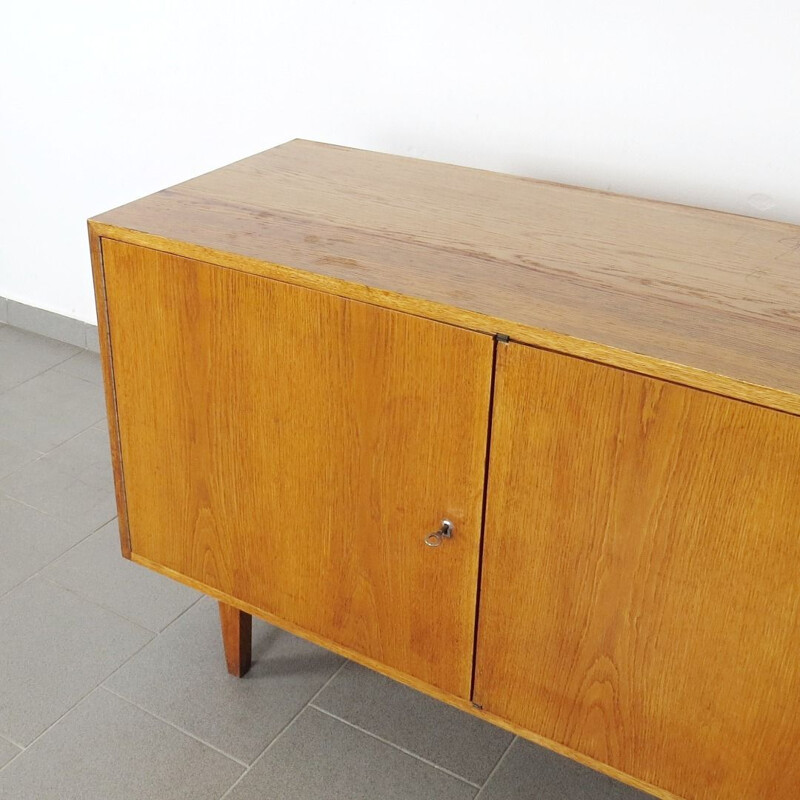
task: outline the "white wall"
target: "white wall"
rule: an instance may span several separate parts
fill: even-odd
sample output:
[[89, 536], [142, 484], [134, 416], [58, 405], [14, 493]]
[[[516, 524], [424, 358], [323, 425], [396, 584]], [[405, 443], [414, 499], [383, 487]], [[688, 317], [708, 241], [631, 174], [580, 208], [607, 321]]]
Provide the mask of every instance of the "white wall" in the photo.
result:
[[95, 321], [85, 229], [86, 217], [296, 136], [498, 170], [800, 223], [800, 4], [795, 0], [546, 0], [397, 0], [287, 0], [43, 2], [29, 1], [4, 6], [0, 33], [0, 295], [91, 322]]

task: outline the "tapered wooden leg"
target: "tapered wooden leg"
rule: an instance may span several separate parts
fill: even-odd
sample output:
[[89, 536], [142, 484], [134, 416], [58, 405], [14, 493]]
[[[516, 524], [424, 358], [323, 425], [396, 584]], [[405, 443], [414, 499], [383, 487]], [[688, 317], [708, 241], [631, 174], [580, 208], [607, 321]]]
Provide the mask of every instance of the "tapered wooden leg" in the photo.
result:
[[237, 677], [243, 677], [250, 669], [251, 661], [252, 619], [251, 615], [225, 603], [219, 602], [219, 608], [223, 642], [228, 672]]

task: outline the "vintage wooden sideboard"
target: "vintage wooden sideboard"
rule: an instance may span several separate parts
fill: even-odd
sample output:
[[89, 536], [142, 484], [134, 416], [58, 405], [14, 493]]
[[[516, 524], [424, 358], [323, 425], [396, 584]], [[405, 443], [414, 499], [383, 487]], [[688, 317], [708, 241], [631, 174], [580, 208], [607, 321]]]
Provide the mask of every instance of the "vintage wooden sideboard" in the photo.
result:
[[123, 555], [219, 599], [227, 664], [234, 675], [247, 672], [252, 614], [663, 798], [694, 800], [796, 800], [800, 795], [800, 227], [299, 140], [270, 150], [96, 217], [89, 224]]

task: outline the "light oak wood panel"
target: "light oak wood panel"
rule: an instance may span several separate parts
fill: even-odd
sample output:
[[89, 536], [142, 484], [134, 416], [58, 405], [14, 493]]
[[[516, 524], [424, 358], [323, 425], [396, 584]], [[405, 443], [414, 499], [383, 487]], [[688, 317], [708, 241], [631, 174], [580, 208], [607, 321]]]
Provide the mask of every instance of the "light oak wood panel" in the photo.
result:
[[[299, 270], [161, 237], [123, 229], [93, 221], [90, 226], [96, 235], [135, 244], [271, 278], [396, 310], [429, 318], [481, 332], [506, 334], [516, 341], [573, 355], [735, 398], [800, 415], [800, 394], [770, 386], [770, 377], [765, 373], [759, 385], [689, 366], [659, 359], [643, 353], [623, 349], [515, 322], [505, 317], [493, 317], [455, 306], [448, 306], [416, 296], [398, 294], [359, 283], [353, 283], [307, 271]], [[657, 310], [654, 304], [651, 311], [679, 337], [685, 317], [676, 316], [674, 308], [664, 307]], [[754, 329], [740, 324], [739, 333], [747, 348], [765, 333], [759, 325]], [[753, 362], [755, 369], [773, 370], [771, 354], [765, 352]], [[535, 297], [525, 303], [529, 310], [537, 304]], [[697, 346], [687, 339], [686, 343], [689, 348]], [[723, 335], [721, 341], [731, 338]]]
[[98, 325], [98, 334], [105, 394], [108, 429], [114, 481], [121, 549], [122, 555], [130, 559], [131, 553], [123, 472], [121, 466], [121, 453], [117, 415], [116, 397], [114, 388], [113, 369], [105, 288], [105, 279], [101, 239], [90, 227], [89, 234], [90, 250]]
[[97, 232], [252, 271], [485, 330], [507, 333], [517, 339], [800, 413], [800, 227], [562, 186], [534, 180], [296, 140], [97, 217]]
[[800, 785], [800, 485], [800, 420], [796, 417], [523, 345], [498, 344], [474, 698], [489, 712], [688, 800], [796, 799]]
[[[115, 242], [103, 241], [103, 252], [132, 552], [456, 695], [469, 696], [493, 343], [488, 336], [265, 279]], [[426, 547], [423, 540], [446, 517], [455, 523], [455, 537], [438, 549]]]

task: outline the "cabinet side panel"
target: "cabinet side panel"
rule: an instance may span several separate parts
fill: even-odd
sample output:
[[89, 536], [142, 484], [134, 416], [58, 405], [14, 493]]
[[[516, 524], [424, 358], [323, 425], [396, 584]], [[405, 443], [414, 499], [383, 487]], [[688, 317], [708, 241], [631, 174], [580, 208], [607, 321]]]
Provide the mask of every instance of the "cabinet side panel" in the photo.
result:
[[124, 557], [131, 558], [131, 549], [119, 436], [112, 354], [110, 339], [102, 244], [103, 240], [97, 234], [89, 223], [89, 237], [94, 289], [98, 324], [98, 332], [106, 405], [106, 409], [117, 507], [121, 550]]
[[[330, 295], [130, 245], [109, 242], [105, 253], [120, 424], [133, 553], [460, 697], [468, 697], [471, 674], [492, 353], [491, 337]], [[436, 548], [426, 547], [423, 539], [445, 519], [453, 521], [456, 535]]]
[[796, 417], [522, 345], [500, 345], [498, 353], [477, 656], [475, 699], [488, 711], [688, 800], [795, 799], [800, 785], [800, 524], [800, 420]]

